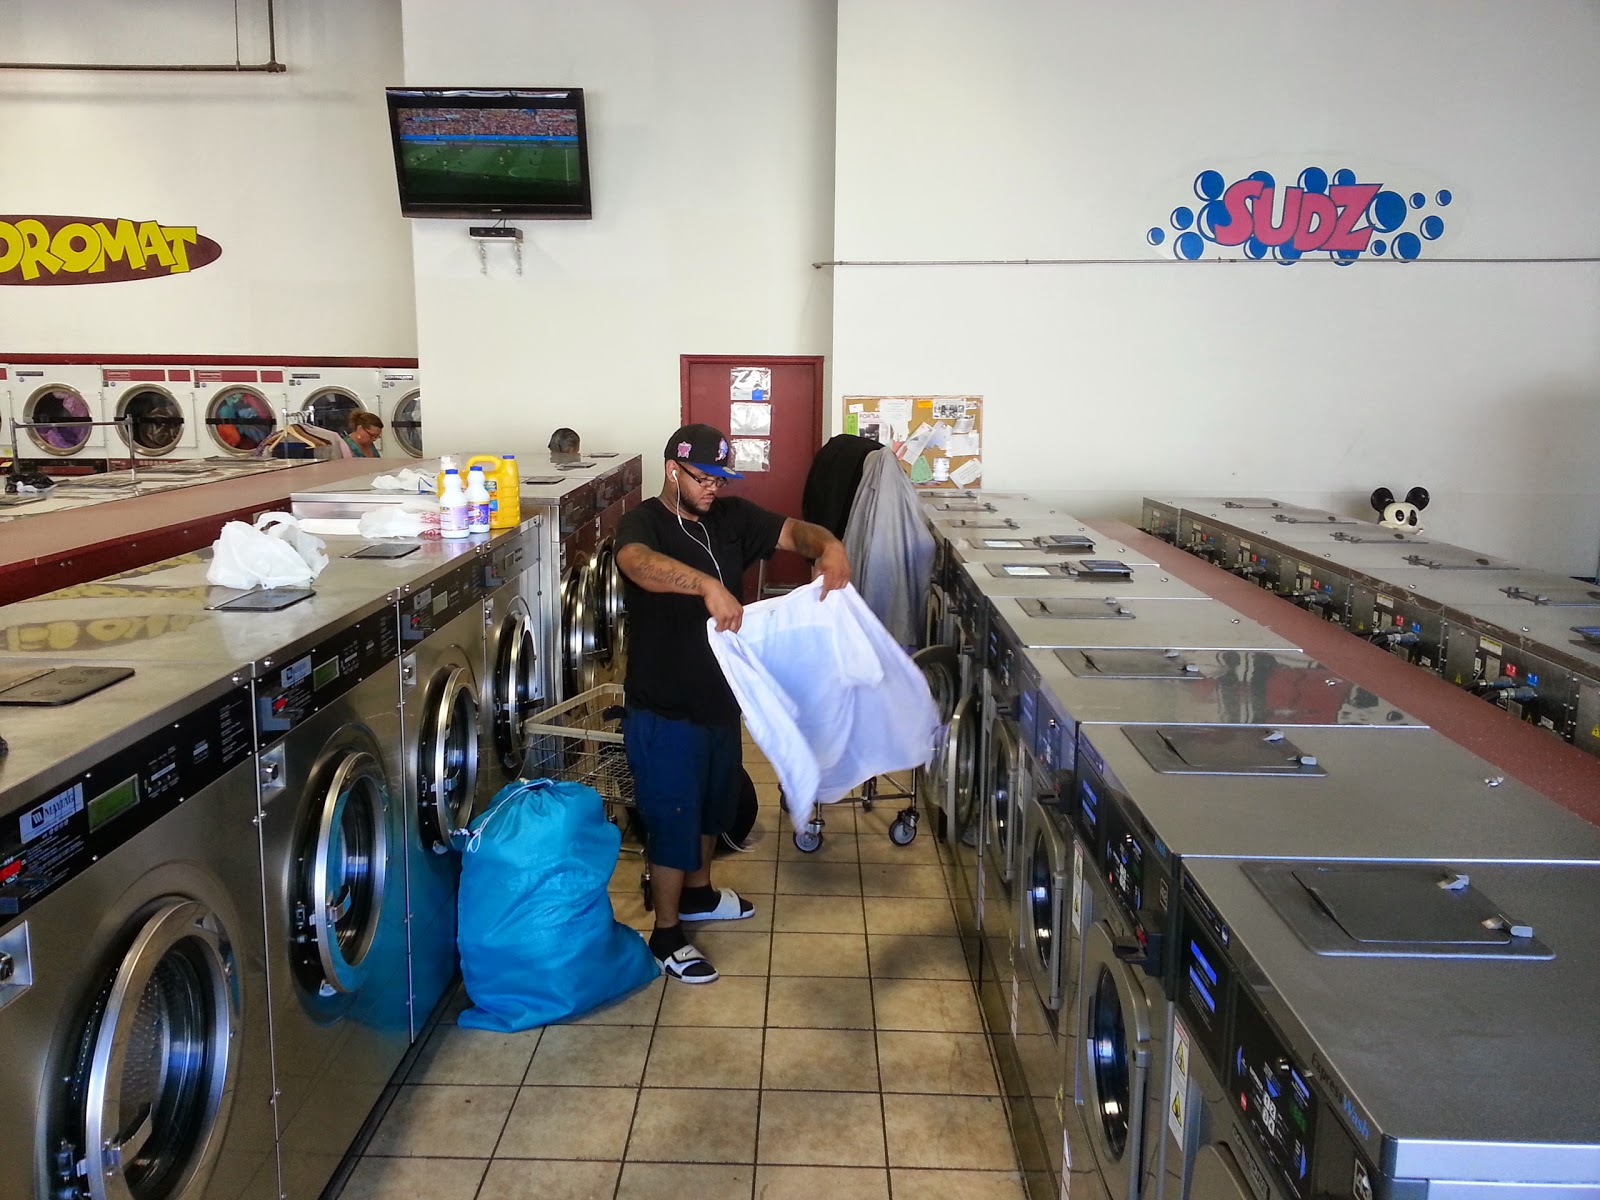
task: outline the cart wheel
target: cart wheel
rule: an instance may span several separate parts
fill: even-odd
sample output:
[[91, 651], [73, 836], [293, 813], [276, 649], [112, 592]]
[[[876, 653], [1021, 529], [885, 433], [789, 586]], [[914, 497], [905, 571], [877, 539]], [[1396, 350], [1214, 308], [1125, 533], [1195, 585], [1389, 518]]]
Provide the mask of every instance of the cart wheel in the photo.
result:
[[899, 846], [907, 846], [915, 839], [917, 832], [917, 815], [913, 812], [907, 810], [901, 812], [889, 828], [890, 841]]
[[813, 853], [819, 849], [823, 840], [823, 834], [817, 828], [809, 828], [804, 831], [796, 832], [793, 839], [795, 846], [804, 853]]
[[654, 907], [652, 886], [650, 873], [647, 869], [641, 874], [640, 887], [643, 907], [646, 912], [652, 912]]

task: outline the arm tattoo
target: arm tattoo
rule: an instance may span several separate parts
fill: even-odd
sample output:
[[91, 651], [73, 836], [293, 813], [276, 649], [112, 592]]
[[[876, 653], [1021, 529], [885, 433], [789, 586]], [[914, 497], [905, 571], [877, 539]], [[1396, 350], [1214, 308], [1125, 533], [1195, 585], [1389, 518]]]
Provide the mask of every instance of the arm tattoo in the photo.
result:
[[624, 570], [639, 585], [650, 591], [695, 595], [700, 593], [704, 575], [668, 556], [639, 545], [636, 553], [629, 556], [631, 569]]
[[802, 521], [794, 521], [791, 527], [791, 539], [795, 552], [808, 559], [814, 560], [820, 557], [834, 539], [832, 534], [820, 526]]

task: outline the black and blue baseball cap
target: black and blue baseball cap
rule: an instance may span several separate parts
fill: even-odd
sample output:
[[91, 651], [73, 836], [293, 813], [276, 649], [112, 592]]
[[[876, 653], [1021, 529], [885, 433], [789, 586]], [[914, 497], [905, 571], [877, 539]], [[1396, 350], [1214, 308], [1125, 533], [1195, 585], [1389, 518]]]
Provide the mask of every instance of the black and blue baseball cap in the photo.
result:
[[708, 475], [729, 479], [743, 479], [743, 474], [730, 469], [731, 451], [727, 437], [719, 430], [707, 424], [698, 423], [681, 427], [668, 440], [664, 453], [664, 460], [684, 462]]

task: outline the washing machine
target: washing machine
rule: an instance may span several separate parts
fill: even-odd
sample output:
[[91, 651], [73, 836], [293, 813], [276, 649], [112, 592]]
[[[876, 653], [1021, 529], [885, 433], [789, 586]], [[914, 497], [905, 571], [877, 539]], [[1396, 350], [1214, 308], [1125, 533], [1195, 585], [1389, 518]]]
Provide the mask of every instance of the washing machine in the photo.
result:
[[1600, 1059], [1600, 866], [1486, 865], [1478, 863], [1258, 862], [1220, 859], [1191, 864], [1182, 891], [1182, 964], [1174, 1031], [1188, 1069], [1168, 1072], [1181, 1117], [1169, 1121], [1169, 1154], [1182, 1159], [1163, 1200], [1306, 1200], [1313, 1198], [1593, 1195], [1600, 1186], [1600, 1130], [1591, 1096], [1593, 1064]]
[[282, 424], [285, 414], [292, 410], [284, 372], [281, 368], [259, 367], [199, 367], [194, 370], [194, 393], [196, 417], [206, 431], [199, 440], [205, 456], [244, 457], [252, 455]]
[[[218, 1197], [277, 1200], [279, 1184], [256, 795], [252, 701], [248, 678], [199, 663], [88, 667], [35, 658], [0, 660], [0, 731], [11, 748], [0, 762], [0, 1053], [0, 1103], [7, 1115], [0, 1138], [9, 1196], [42, 1200], [88, 1197]], [[114, 681], [74, 702], [76, 689], [105, 685]]]
[[379, 389], [378, 371], [374, 367], [294, 366], [285, 370], [290, 411], [310, 411], [310, 424], [342, 434], [350, 432], [349, 418], [360, 412], [377, 413]]
[[105, 366], [100, 367], [104, 407], [108, 420], [122, 422], [131, 418], [131, 427], [119, 424], [111, 430], [107, 445], [115, 456], [167, 461], [204, 457], [211, 447], [202, 445], [193, 394], [193, 367]]
[[65, 459], [85, 462], [106, 457], [108, 427], [88, 422], [105, 422], [106, 418], [99, 367], [90, 365], [11, 363], [8, 367], [11, 421], [20, 459], [48, 470], [66, 466]]
[[533, 529], [522, 527], [496, 536], [484, 561], [484, 596], [482, 680], [483, 749], [478, 772], [480, 802], [485, 804], [499, 789], [519, 776], [526, 747], [522, 723], [540, 706], [543, 699], [539, 658], [539, 632], [535, 610], [529, 605], [528, 584], [537, 569], [538, 540]]
[[1075, 792], [1069, 815], [1085, 848], [1077, 1064], [1084, 1124], [1107, 1190], [1117, 1200], [1159, 1194], [1178, 1163], [1159, 1154], [1169, 1098], [1164, 1083], [1180, 959], [1177, 900], [1190, 862], [1210, 858], [1362, 859], [1390, 862], [1600, 862], [1600, 830], [1431, 730], [1421, 728], [1083, 725], [1079, 727]]
[[483, 554], [454, 558], [405, 586], [400, 599], [402, 767], [404, 822], [404, 900], [409, 937], [411, 1037], [419, 1036], [456, 971], [455, 919], [460, 870], [458, 835], [468, 826], [478, 801], [482, 719], [480, 698], [484, 672]]
[[587, 571], [586, 581], [589, 591], [587, 602], [594, 612], [596, 674], [598, 681], [622, 683], [626, 669], [626, 620], [623, 576], [615, 561], [614, 524], [613, 531], [603, 531]]
[[411, 1039], [411, 989], [408, 976], [406, 762], [401, 750], [399, 631], [394, 604], [376, 604], [330, 634], [294, 645], [263, 663], [256, 694], [269, 979], [280, 1099], [278, 1112], [283, 1194], [290, 1200], [317, 1200], [404, 1055]]
[[1420, 726], [1421, 722], [1299, 652], [1155, 650], [1021, 650], [1007, 645], [1007, 672], [1021, 677], [1018, 705], [1024, 779], [1019, 855], [1019, 974], [1028, 982], [1023, 1026], [1041, 1027], [1038, 1037], [1017, 1043], [1046, 1143], [1059, 1145], [1064, 1134], [1081, 1138], [1082, 1125], [1063, 1117], [1068, 1105], [1080, 1098], [1076, 1043], [1081, 952], [1083, 858], [1065, 808], [1073, 795], [1074, 749], [1078, 728], [1106, 723], [1179, 725], [1270, 724], [1277, 730], [1311, 725]]

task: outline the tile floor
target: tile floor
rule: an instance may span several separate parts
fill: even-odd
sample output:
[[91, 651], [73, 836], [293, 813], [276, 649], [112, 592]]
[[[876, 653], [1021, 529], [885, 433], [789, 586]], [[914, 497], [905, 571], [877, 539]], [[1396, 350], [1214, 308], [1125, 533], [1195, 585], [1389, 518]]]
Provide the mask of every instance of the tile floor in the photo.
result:
[[[893, 846], [886, 831], [900, 805], [888, 800], [870, 814], [842, 805], [829, 811], [824, 846], [811, 856], [794, 848], [770, 767], [747, 742], [746, 763], [761, 792], [760, 842], [752, 853], [719, 860], [715, 882], [736, 888], [758, 905], [755, 918], [690, 932], [723, 977], [701, 988], [660, 980], [636, 996], [572, 1023], [507, 1036], [458, 1028], [453, 1018], [468, 1002], [459, 996], [430, 1033], [342, 1191], [341, 1200], [638, 1200], [679, 1196], [703, 1200], [1022, 1200], [1023, 1192], [992, 1060], [934, 844], [924, 833], [908, 847]], [[646, 931], [651, 927], [639, 893], [639, 860], [625, 853], [613, 879], [612, 898], [617, 918]]]

